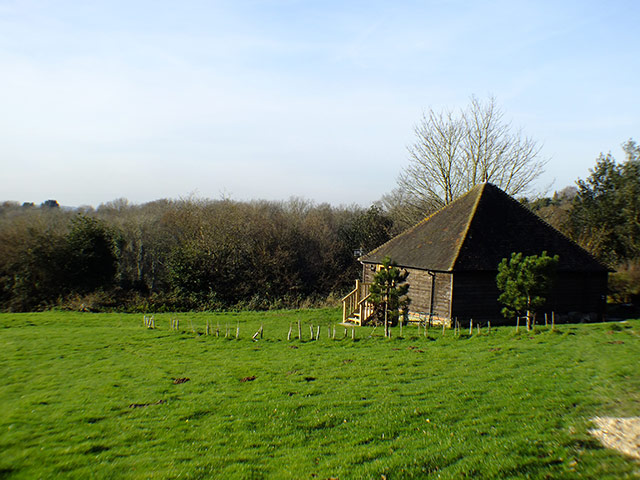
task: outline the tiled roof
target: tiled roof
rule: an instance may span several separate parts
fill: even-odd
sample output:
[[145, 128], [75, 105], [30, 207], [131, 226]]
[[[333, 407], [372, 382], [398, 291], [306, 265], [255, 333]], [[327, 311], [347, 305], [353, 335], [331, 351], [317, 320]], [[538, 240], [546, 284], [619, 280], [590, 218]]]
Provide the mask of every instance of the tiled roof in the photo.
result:
[[380, 263], [386, 255], [400, 266], [437, 271], [495, 271], [502, 258], [509, 257], [512, 252], [521, 252], [528, 256], [546, 251], [551, 255], [559, 254], [560, 260], [557, 270], [581, 272], [607, 271], [607, 267], [603, 265], [587, 252], [500, 189], [488, 182], [475, 187], [466, 194], [361, 258], [362, 263]]

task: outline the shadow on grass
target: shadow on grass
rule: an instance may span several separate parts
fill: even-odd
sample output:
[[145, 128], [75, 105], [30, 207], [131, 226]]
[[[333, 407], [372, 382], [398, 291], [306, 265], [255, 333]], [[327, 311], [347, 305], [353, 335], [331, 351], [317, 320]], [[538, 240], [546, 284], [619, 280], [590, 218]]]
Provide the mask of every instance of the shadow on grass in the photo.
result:
[[13, 474], [17, 472], [14, 468], [8, 467], [4, 468], [0, 468], [0, 479], [6, 479], [10, 478]]

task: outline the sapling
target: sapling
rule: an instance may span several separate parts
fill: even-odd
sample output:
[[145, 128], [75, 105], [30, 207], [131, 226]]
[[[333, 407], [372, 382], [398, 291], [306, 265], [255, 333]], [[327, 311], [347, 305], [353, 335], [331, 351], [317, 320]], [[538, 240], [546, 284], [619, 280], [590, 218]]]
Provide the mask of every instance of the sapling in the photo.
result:
[[553, 285], [553, 281], [559, 260], [558, 254], [552, 257], [544, 251], [539, 255], [525, 256], [521, 253], [512, 253], [509, 259], [503, 258], [498, 267], [498, 273], [496, 280], [498, 289], [502, 292], [498, 299], [504, 306], [501, 313], [507, 318], [519, 317], [526, 313], [526, 321], [527, 331], [531, 330], [535, 320], [535, 314], [545, 303], [548, 295]]
[[390, 337], [390, 326], [395, 324], [399, 319], [401, 312], [406, 321], [410, 300], [407, 296], [409, 285], [406, 281], [408, 274], [407, 270], [401, 270], [393, 263], [389, 257], [385, 257], [382, 261], [381, 269], [374, 275], [372, 284], [370, 287], [370, 300], [373, 304], [376, 315], [384, 320], [384, 327], [385, 337]]

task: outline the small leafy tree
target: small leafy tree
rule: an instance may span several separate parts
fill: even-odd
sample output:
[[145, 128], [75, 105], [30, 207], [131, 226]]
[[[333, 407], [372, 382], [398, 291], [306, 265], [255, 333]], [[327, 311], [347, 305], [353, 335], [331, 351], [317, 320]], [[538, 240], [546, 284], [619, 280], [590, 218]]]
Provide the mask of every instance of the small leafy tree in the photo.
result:
[[504, 306], [502, 312], [505, 318], [512, 318], [516, 315], [520, 316], [526, 312], [527, 322], [527, 330], [531, 330], [531, 323], [532, 315], [544, 305], [547, 296], [552, 286], [555, 273], [559, 259], [557, 255], [549, 257], [544, 250], [541, 255], [525, 256], [521, 253], [512, 253], [510, 259], [504, 258], [498, 266], [497, 285], [502, 293], [498, 299]]
[[406, 320], [408, 312], [408, 307], [410, 300], [407, 296], [409, 285], [406, 281], [409, 272], [402, 271], [393, 263], [389, 257], [385, 257], [382, 262], [382, 268], [374, 275], [373, 282], [370, 288], [371, 300], [375, 307], [376, 312], [384, 318], [385, 337], [389, 337], [389, 328], [391, 324], [396, 324], [400, 316], [401, 310]]

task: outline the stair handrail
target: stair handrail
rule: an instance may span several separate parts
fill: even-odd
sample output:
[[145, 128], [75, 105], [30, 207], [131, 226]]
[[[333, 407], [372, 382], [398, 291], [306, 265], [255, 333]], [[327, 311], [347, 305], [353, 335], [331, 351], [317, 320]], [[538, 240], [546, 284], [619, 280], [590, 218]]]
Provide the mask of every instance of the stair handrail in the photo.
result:
[[362, 314], [361, 307], [362, 297], [367, 298], [369, 297], [369, 288], [371, 284], [362, 282], [356, 279], [356, 287], [344, 297], [342, 298], [343, 308], [343, 323], [347, 322], [347, 319], [356, 311], [360, 311]]
[[341, 299], [342, 302], [345, 302], [349, 297], [353, 295], [358, 291], [358, 287], [355, 288], [355, 289], [350, 292]]
[[351, 291], [351, 292], [342, 299], [343, 305], [343, 323], [346, 323], [349, 317], [356, 309], [358, 304], [359, 286], [358, 284], [355, 289]]
[[369, 293], [358, 302], [358, 306], [361, 326], [366, 321], [373, 312], [373, 308], [374, 308], [373, 304], [369, 300], [370, 296], [371, 298], [371, 293]]

